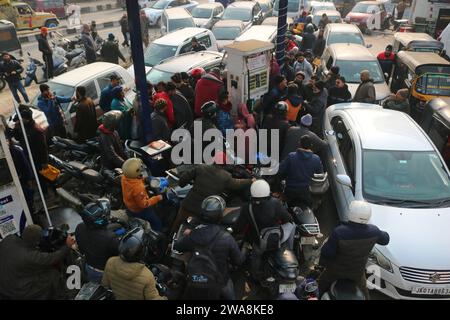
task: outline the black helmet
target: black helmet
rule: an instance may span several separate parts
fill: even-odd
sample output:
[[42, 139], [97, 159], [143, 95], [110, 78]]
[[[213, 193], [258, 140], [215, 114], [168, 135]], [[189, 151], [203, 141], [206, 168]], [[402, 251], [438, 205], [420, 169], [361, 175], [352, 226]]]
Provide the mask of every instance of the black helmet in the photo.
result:
[[282, 101], [279, 101], [275, 106], [274, 110], [276, 114], [284, 115], [286, 114], [288, 110], [288, 106], [286, 102]]
[[96, 202], [87, 204], [80, 215], [81, 215], [84, 223], [90, 227], [99, 228], [107, 226], [111, 208], [109, 199], [102, 198], [97, 200]]
[[122, 112], [118, 110], [113, 110], [108, 112], [103, 115], [103, 120], [102, 120], [104, 127], [105, 127], [109, 130], [114, 130], [118, 127], [120, 120], [122, 116]]
[[132, 230], [125, 235], [122, 239], [119, 245], [119, 255], [122, 260], [128, 262], [139, 262], [142, 258], [144, 246], [143, 243], [144, 231], [141, 227], [137, 227]]
[[204, 103], [201, 107], [201, 112], [203, 116], [203, 117], [208, 118], [210, 119], [215, 117], [218, 109], [216, 102], [212, 101], [211, 101]]
[[215, 196], [210, 196], [204, 199], [201, 206], [201, 220], [206, 223], [215, 223], [219, 222], [223, 215], [223, 212], [226, 206], [226, 202], [222, 197], [214, 195]]
[[308, 33], [312, 33], [310, 34], [314, 33], [315, 30], [313, 25], [310, 23], [306, 26], [306, 28], [305, 32]]

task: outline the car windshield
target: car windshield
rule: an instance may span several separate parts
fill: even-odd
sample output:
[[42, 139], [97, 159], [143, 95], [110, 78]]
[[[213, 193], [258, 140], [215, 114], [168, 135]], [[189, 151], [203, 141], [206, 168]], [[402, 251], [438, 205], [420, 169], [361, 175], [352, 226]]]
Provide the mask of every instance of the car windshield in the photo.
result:
[[168, 2], [167, 0], [160, 0], [156, 2], [151, 5], [150, 8], [162, 10], [163, 9], [165, 9]]
[[222, 17], [223, 20], [239, 20], [247, 22], [252, 20], [252, 13], [251, 9], [243, 8], [238, 8], [228, 7], [224, 12], [223, 16]]
[[239, 27], [216, 27], [218, 28], [213, 28], [212, 31], [214, 35], [217, 40], [232, 40], [236, 39], [239, 35], [241, 31]]
[[403, 206], [408, 206], [408, 204], [431, 205], [447, 202], [444, 206], [450, 206], [450, 177], [445, 168], [437, 153], [433, 151], [395, 151], [373, 150], [363, 150], [362, 175], [362, 179], [364, 198], [370, 201]]
[[212, 15], [212, 9], [210, 8], [201, 8], [197, 7], [193, 9], [191, 13], [193, 18], [201, 18], [206, 19], [211, 17]]
[[344, 60], [336, 61], [336, 65], [340, 67], [340, 74], [345, 78], [348, 83], [360, 83], [360, 74], [361, 70], [369, 70], [371, 77], [375, 83], [383, 83], [385, 80], [380, 66], [377, 61], [362, 61], [354, 60], [356, 61]]
[[358, 13], [367, 13], [372, 12], [368, 10], [374, 6], [370, 4], [358, 3], [352, 8], [351, 12]]
[[195, 27], [195, 24], [192, 18], [185, 18], [181, 19], [173, 19], [169, 20], [169, 31], [172, 32], [172, 31], [188, 27]]
[[311, 11], [311, 13], [313, 13], [324, 10], [335, 10], [335, 9], [334, 5], [330, 5], [328, 4], [326, 5], [318, 5], [313, 7]]
[[[50, 88], [50, 91], [58, 96], [65, 97], [72, 97], [74, 94], [74, 87], [57, 83], [50, 81], [51, 82], [47, 82], [47, 84]], [[66, 111], [70, 103], [61, 103], [61, 108], [65, 111]], [[32, 102], [32, 105], [37, 106], [37, 100], [40, 95], [39, 93], [38, 95], [36, 95]]]
[[270, 3], [260, 3], [261, 10], [265, 13], [268, 11], [269, 11], [270, 7]]
[[171, 77], [174, 73], [163, 71], [156, 68], [153, 68], [147, 75], [147, 81], [155, 85], [159, 82], [162, 81], [167, 82], [171, 80]]
[[[293, 1], [288, 1], [288, 12], [291, 12], [298, 13], [299, 9], [299, 1], [295, 0]], [[276, 0], [274, 7], [275, 12], [276, 11], [279, 11], [279, 0]]]
[[343, 33], [337, 32], [330, 32], [330, 33], [327, 40], [327, 45], [329, 45], [337, 43], [350, 43], [364, 45], [364, 40], [360, 33], [342, 32]]
[[[328, 15], [328, 19], [333, 23], [341, 23], [340, 16], [334, 16]], [[318, 26], [320, 21], [322, 17], [322, 15], [315, 15], [312, 21], [314, 25]]]
[[163, 60], [170, 57], [174, 56], [177, 50], [177, 46], [171, 46], [159, 44], [153, 42], [148, 48], [145, 53], [144, 57], [145, 63], [148, 66], [152, 67], [158, 64]]

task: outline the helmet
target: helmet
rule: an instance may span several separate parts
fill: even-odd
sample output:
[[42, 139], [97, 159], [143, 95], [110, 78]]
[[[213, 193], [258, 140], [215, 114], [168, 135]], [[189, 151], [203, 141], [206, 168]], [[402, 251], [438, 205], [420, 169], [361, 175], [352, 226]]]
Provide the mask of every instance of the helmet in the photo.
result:
[[253, 198], [266, 198], [270, 196], [270, 187], [267, 181], [261, 179], [252, 183], [250, 190], [252, 199]]
[[118, 110], [112, 110], [114, 111], [110, 111], [104, 114], [103, 119], [103, 126], [110, 130], [115, 130], [117, 127], [122, 116], [122, 112]]
[[305, 31], [307, 33], [312, 33], [310, 34], [314, 33], [314, 27], [311, 23], [307, 25]]
[[214, 195], [215, 196], [210, 196], [204, 199], [201, 206], [201, 220], [206, 223], [215, 223], [219, 222], [223, 215], [223, 212], [226, 206], [226, 202], [222, 197]]
[[131, 158], [127, 160], [126, 160], [122, 166], [122, 171], [126, 178], [134, 179], [140, 177], [141, 175], [143, 163], [141, 159], [137, 158]]
[[213, 101], [211, 101], [204, 103], [201, 107], [201, 112], [204, 118], [214, 118], [217, 112], [218, 108], [217, 104]]
[[110, 213], [111, 208], [110, 207], [110, 201], [105, 198], [101, 198], [94, 203], [90, 203], [86, 205], [81, 214], [80, 214], [85, 224], [91, 227], [103, 227], [108, 224], [108, 220]]
[[275, 105], [275, 109], [274, 107], [276, 113], [281, 115], [285, 115], [286, 114], [288, 110], [288, 106], [286, 102], [282, 101], [280, 101]]
[[195, 68], [193, 69], [192, 69], [189, 73], [192, 77], [197, 79], [202, 78], [200, 77], [206, 73], [204, 69], [202, 68]]
[[144, 232], [142, 228], [138, 227], [132, 230], [125, 235], [122, 239], [119, 245], [119, 255], [122, 260], [128, 262], [139, 262], [142, 257], [144, 249], [143, 240], [144, 236]]
[[367, 202], [363, 201], [352, 201], [349, 208], [348, 220], [355, 223], [364, 224], [368, 224], [369, 221], [371, 217], [371, 208], [369, 204]]

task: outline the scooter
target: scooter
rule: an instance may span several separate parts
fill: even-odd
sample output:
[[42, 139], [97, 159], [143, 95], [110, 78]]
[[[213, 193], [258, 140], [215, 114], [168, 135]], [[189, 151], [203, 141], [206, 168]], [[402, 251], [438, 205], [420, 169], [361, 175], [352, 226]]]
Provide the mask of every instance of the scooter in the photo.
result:
[[38, 60], [32, 57], [31, 56], [29, 52], [27, 52], [29, 63], [25, 71], [26, 75], [24, 82], [24, 86], [26, 87], [30, 86], [33, 81], [37, 84], [41, 83], [39, 82], [36, 74], [39, 68], [41, 69], [41, 73], [44, 74], [44, 64]]

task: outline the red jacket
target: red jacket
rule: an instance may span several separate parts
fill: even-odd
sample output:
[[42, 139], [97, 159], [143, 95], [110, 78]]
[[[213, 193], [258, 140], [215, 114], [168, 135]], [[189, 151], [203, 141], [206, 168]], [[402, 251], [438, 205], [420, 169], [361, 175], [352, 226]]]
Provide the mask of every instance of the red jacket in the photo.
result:
[[224, 85], [222, 81], [212, 74], [208, 73], [199, 80], [195, 88], [195, 117], [201, 117], [201, 106], [205, 103], [209, 101], [217, 101], [218, 99], [219, 92]]
[[167, 103], [167, 108], [165, 112], [169, 125], [172, 126], [175, 124], [175, 119], [174, 115], [173, 104], [169, 96], [166, 92], [162, 91], [164, 92], [155, 93], [153, 96], [153, 104], [159, 99], [164, 99]]

